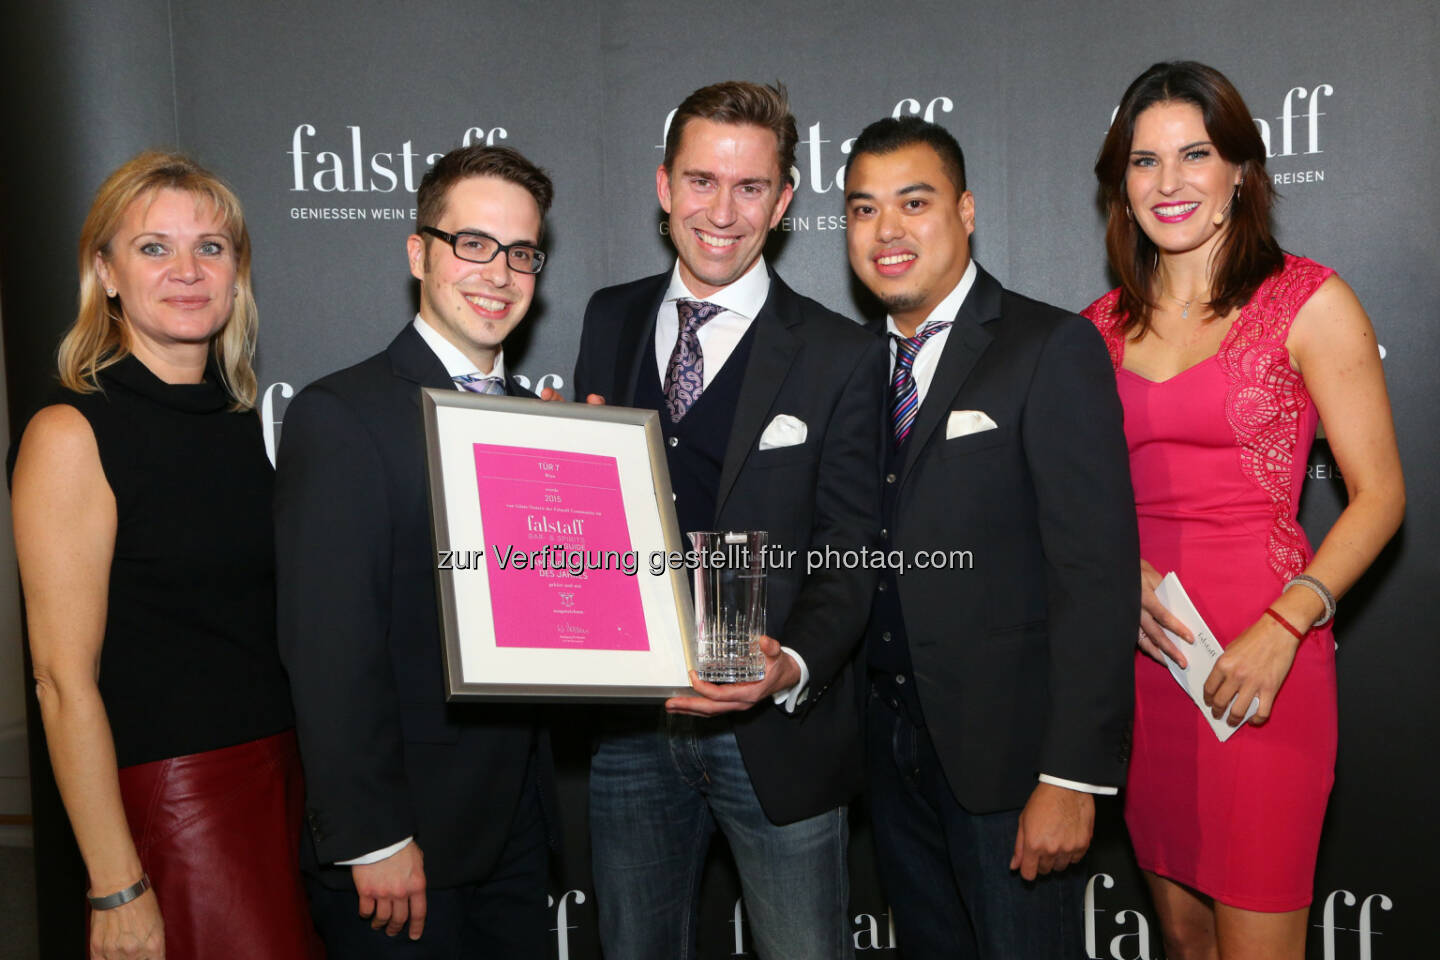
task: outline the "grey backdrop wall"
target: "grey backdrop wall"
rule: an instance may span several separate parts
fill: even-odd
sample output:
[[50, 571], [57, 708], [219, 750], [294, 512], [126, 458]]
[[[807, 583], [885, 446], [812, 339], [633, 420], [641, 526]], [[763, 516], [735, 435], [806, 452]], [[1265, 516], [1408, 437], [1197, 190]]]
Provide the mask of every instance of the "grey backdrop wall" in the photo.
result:
[[[477, 139], [517, 147], [552, 172], [557, 188], [538, 303], [506, 358], [531, 383], [567, 388], [585, 299], [599, 286], [667, 269], [671, 257], [653, 187], [668, 112], [695, 86], [733, 77], [786, 82], [801, 129], [795, 203], [766, 251], [793, 286], [856, 318], [873, 312], [845, 266], [841, 188], [850, 137], [878, 116], [915, 113], [945, 124], [966, 147], [978, 212], [976, 256], [1008, 286], [1077, 310], [1108, 288], [1091, 165], [1122, 90], [1155, 59], [1198, 58], [1226, 72], [1242, 91], [1271, 150], [1270, 169], [1284, 198], [1277, 217], [1283, 246], [1337, 268], [1357, 291], [1379, 330], [1411, 494], [1406, 529], [1341, 607], [1341, 751], [1312, 908], [1311, 957], [1332, 960], [1433, 954], [1437, 775], [1426, 747], [1440, 734], [1440, 711], [1429, 688], [1436, 673], [1433, 473], [1440, 464], [1430, 371], [1438, 356], [1440, 201], [1431, 185], [1440, 136], [1434, 111], [1440, 8], [1428, 0], [1362, 6], [1335, 0], [1164, 6], [1138, 0], [1055, 5], [1028, 0], [914, 3], [882, 10], [863, 2], [728, 3], [643, 0], [537, 5], [316, 0], [287, 9], [258, 1], [116, 0], [105, 5], [19, 0], [3, 14], [4, 150], [0, 150], [0, 273], [12, 423], [20, 425], [51, 382], [54, 344], [74, 311], [73, 244], [90, 197], [105, 173], [144, 146], [181, 147], [230, 178], [248, 208], [262, 318], [260, 369], [268, 436], [278, 438], [289, 398], [313, 378], [379, 350], [414, 312], [414, 289], [402, 259], [416, 185], [432, 155]], [[1101, 811], [1087, 902], [1086, 949], [1091, 958], [1159, 958], [1163, 950], [1113, 803]], [[557, 710], [568, 838], [553, 893], [554, 957], [597, 957], [584, 820], [585, 743], [564, 731], [583, 724], [579, 709]], [[46, 956], [74, 949], [79, 900], [65, 826], [46, 776], [32, 698], [31, 733]], [[876, 851], [862, 825], [855, 838], [853, 916], [857, 950], [894, 956], [887, 907], [872, 874]], [[742, 956], [748, 944], [724, 854], [711, 865], [702, 931], [706, 957]], [[1316, 445], [1301, 520], [1317, 540], [1343, 506], [1343, 483], [1324, 443]]]

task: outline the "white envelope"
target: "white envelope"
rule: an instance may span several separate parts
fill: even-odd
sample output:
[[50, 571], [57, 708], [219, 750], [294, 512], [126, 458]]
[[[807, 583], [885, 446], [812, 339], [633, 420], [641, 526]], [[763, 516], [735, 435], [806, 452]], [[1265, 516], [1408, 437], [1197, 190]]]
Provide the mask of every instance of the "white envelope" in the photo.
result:
[[804, 443], [808, 433], [806, 424], [801, 420], [791, 415], [779, 414], [767, 425], [759, 441], [758, 449], [762, 451], [798, 445]]
[[946, 428], [946, 440], [989, 430], [997, 429], [997, 424], [986, 414], [982, 411], [974, 410], [950, 411]]
[[[1182, 668], [1167, 657], [1165, 661], [1173, 677], [1202, 712], [1219, 740], [1224, 742], [1245, 724], [1233, 728], [1226, 720], [1234, 704], [1233, 699], [1219, 719], [1214, 717], [1210, 707], [1204, 703], [1204, 687], [1210, 673], [1223, 650], [1197, 611], [1173, 570], [1165, 576], [1155, 590], [1156, 595], [1163, 605], [1187, 627], [1195, 638], [1195, 644], [1189, 644], [1167, 629], [1166, 633], [1171, 640], [1185, 655], [1188, 667]], [[1244, 716], [1246, 722], [1259, 710], [1259, 699], [1254, 697]]]

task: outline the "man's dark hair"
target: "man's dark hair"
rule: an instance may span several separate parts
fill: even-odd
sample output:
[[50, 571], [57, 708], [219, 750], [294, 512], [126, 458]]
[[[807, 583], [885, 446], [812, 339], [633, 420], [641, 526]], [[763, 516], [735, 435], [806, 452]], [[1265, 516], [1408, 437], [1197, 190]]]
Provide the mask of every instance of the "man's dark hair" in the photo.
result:
[[933, 148], [939, 156], [945, 173], [955, 187], [958, 196], [966, 191], [965, 162], [963, 152], [957, 141], [945, 128], [917, 117], [908, 116], [899, 118], [886, 118], [869, 124], [853, 142], [846, 168], [859, 156], [864, 154], [883, 155], [917, 144], [926, 144]]
[[527, 190], [536, 201], [543, 222], [553, 199], [553, 185], [546, 173], [511, 147], [476, 145], [452, 150], [440, 157], [422, 178], [417, 194], [416, 233], [426, 227], [435, 227], [443, 217], [449, 190], [454, 184], [471, 177], [489, 176], [513, 183]]
[[704, 119], [716, 123], [754, 125], [769, 130], [776, 136], [781, 180], [775, 187], [778, 191], [790, 178], [798, 135], [794, 117], [790, 110], [786, 90], [782, 84], [764, 85], [742, 81], [728, 81], [701, 88], [690, 94], [676, 109], [667, 132], [663, 162], [666, 169], [673, 173], [673, 164], [685, 126], [693, 119]]

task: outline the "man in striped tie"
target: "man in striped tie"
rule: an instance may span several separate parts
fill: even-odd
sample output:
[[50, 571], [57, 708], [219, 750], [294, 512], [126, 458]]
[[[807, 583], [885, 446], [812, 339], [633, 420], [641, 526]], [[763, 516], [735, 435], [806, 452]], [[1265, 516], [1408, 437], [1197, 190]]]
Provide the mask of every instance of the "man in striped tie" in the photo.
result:
[[1007, 291], [969, 257], [976, 201], [966, 188], [963, 153], [947, 130], [917, 118], [885, 119], [866, 128], [852, 146], [845, 186], [848, 251], [852, 269], [889, 312], [880, 331], [891, 345], [889, 440], [883, 483], [882, 540], [903, 559], [881, 576], [868, 630], [867, 764], [880, 869], [906, 956], [1049, 960], [1083, 957], [1083, 869], [1076, 865], [1090, 844], [1095, 794], [1115, 794], [1124, 778], [1132, 703], [1132, 650], [1138, 613], [1136, 524], [1120, 410], [1106, 349], [1088, 321]]

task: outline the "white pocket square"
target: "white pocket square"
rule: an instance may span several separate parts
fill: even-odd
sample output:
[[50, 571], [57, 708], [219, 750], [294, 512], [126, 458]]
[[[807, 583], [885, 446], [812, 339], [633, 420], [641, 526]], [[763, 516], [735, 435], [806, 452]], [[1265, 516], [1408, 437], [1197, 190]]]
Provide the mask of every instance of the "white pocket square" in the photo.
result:
[[790, 415], [779, 414], [766, 427], [759, 441], [758, 447], [761, 451], [798, 445], [804, 443], [807, 437], [807, 426], [803, 421]]
[[997, 429], [997, 424], [984, 412], [976, 410], [965, 410], [963, 411], [951, 411], [948, 418], [946, 432], [946, 440], [951, 439], [989, 430]]

